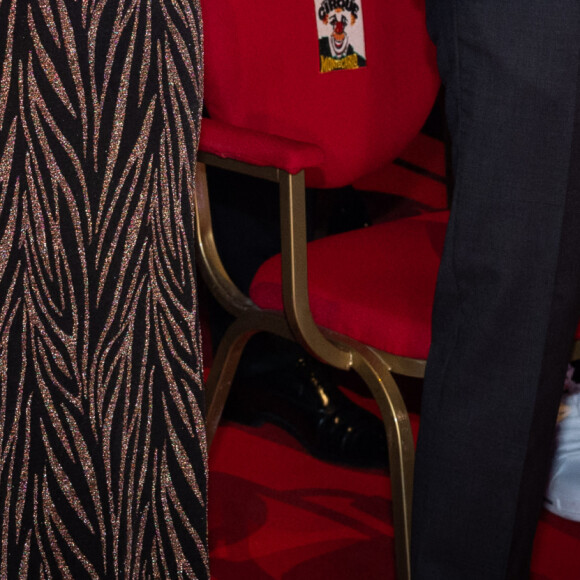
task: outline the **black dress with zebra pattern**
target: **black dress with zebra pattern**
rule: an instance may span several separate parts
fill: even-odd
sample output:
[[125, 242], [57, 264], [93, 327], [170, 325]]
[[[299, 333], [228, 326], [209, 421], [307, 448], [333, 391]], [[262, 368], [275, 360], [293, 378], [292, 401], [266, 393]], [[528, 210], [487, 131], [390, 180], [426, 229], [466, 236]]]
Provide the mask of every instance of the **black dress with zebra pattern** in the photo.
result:
[[0, 578], [207, 578], [206, 501], [207, 458], [203, 414], [202, 367], [194, 271], [192, 193], [203, 89], [201, 23], [197, 0], [0, 0], [0, 517], [1, 523]]

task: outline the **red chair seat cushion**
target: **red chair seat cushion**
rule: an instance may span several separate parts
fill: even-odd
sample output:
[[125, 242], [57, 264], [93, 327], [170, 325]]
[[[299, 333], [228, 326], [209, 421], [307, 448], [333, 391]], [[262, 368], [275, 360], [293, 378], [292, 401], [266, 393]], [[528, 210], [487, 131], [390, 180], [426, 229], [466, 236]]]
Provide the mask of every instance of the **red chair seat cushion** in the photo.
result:
[[[324, 238], [311, 243], [308, 247], [310, 303], [314, 318], [319, 325], [349, 336], [371, 346], [398, 355], [423, 359], [427, 357], [431, 338], [431, 315], [436, 280], [449, 213], [445, 211], [394, 221]], [[282, 310], [281, 273], [280, 254], [263, 264], [254, 278], [250, 291], [251, 298], [260, 308]]]

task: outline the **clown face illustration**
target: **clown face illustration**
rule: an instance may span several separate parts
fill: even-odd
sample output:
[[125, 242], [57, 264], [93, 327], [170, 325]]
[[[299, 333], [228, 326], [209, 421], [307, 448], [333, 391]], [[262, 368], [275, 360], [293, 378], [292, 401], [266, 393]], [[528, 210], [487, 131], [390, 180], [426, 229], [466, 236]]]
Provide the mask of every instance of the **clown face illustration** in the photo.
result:
[[314, 0], [317, 13], [317, 23], [319, 39], [320, 68], [321, 72], [328, 72], [335, 70], [355, 69], [366, 65], [364, 34], [362, 18], [361, 0]]
[[329, 36], [330, 40], [330, 48], [334, 58], [341, 58], [346, 56], [349, 43], [349, 37], [346, 30], [348, 24], [354, 24], [356, 18], [352, 15], [348, 15], [351, 18], [348, 18], [346, 13], [342, 9], [338, 8], [331, 13], [328, 17], [328, 22], [332, 28], [332, 32]]

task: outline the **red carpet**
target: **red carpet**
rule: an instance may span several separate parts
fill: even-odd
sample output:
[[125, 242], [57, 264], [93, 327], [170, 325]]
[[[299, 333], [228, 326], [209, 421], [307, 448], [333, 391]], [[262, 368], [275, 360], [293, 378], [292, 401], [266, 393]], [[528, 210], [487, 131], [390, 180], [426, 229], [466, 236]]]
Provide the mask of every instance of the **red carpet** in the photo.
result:
[[221, 428], [212, 447], [210, 470], [210, 537], [212, 577], [218, 580], [243, 579], [264, 580], [268, 579], [301, 580], [324, 578], [342, 579], [365, 578], [394, 578], [390, 493], [388, 478], [380, 473], [330, 466], [310, 457], [299, 449], [285, 432], [268, 425], [256, 430], [228, 424]]
[[[389, 478], [380, 472], [341, 468], [310, 458], [286, 432], [269, 425], [258, 428], [248, 428], [230, 423], [220, 427], [210, 455], [209, 522], [212, 576], [216, 580], [300, 580], [321, 579], [346, 580], [394, 579], [393, 542]], [[566, 521], [545, 512], [539, 525], [533, 560], [532, 580], [576, 580], [580, 578], [580, 524]]]

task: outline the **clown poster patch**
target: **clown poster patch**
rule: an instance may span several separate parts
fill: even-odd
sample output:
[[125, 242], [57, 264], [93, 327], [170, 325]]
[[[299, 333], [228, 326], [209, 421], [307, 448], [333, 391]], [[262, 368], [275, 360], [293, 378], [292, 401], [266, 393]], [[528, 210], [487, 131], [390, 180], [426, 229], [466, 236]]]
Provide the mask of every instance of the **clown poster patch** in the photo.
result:
[[362, 9], [361, 4], [362, 0], [314, 0], [315, 4], [319, 43], [320, 72], [324, 73], [339, 70], [350, 70], [366, 66], [366, 57]]

